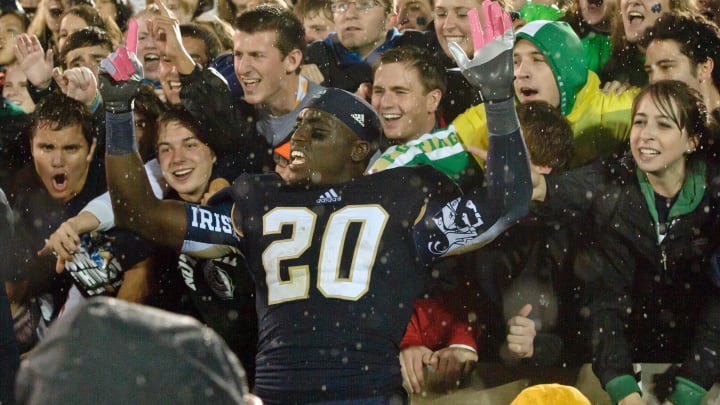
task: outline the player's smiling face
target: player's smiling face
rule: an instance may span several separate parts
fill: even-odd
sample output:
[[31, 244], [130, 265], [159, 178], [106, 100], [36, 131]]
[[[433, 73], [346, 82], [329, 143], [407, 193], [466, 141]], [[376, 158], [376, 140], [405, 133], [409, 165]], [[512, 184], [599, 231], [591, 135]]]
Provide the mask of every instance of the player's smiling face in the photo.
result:
[[354, 175], [351, 168], [353, 151], [359, 140], [355, 134], [343, 123], [331, 114], [320, 110], [307, 108], [301, 111], [297, 119], [296, 129], [291, 138], [291, 148], [290, 161], [283, 176], [284, 180], [292, 185], [315, 184], [334, 184], [349, 181]]
[[89, 166], [95, 146], [95, 141], [90, 146], [82, 133], [81, 125], [72, 125], [56, 131], [45, 123], [40, 123], [36, 129], [32, 141], [32, 155], [35, 168], [45, 187], [53, 198], [65, 202], [69, 201], [82, 190], [86, 181]]

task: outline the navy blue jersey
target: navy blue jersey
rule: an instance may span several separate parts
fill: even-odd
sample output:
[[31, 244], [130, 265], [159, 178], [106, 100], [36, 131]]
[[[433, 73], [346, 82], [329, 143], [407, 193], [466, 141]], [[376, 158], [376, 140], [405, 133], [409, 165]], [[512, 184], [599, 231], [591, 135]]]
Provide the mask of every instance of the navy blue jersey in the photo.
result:
[[187, 205], [188, 231], [183, 247], [186, 253], [214, 256], [222, 254], [221, 248], [243, 252], [256, 283], [256, 302], [259, 324], [259, 352], [257, 360], [256, 393], [267, 403], [296, 403], [390, 395], [402, 391], [398, 358], [399, 344], [410, 317], [414, 300], [422, 291], [429, 276], [427, 266], [431, 259], [473, 245], [482, 245], [512, 219], [502, 198], [487, 199], [481, 194], [464, 197], [447, 177], [428, 166], [389, 170], [341, 184], [301, 188], [285, 186], [277, 175], [243, 175], [234, 183], [231, 200], [229, 189], [208, 208]]

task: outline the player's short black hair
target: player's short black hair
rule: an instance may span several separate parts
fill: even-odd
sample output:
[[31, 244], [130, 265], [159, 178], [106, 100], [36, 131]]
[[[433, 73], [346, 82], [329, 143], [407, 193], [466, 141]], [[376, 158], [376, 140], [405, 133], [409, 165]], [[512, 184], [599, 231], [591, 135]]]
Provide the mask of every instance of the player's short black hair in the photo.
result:
[[312, 97], [306, 107], [327, 112], [339, 120], [359, 138], [375, 146], [382, 136], [382, 128], [379, 117], [371, 105], [361, 98], [351, 93], [344, 90], [330, 87], [325, 89]]

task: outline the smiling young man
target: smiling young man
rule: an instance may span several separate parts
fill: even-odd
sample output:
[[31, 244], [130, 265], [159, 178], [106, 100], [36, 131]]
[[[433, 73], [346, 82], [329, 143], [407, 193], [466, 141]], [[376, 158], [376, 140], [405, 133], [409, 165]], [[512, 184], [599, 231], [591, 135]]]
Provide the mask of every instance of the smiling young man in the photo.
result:
[[[206, 207], [155, 199], [143, 176], [132, 133], [132, 84], [119, 87], [104, 75], [104, 97], [116, 107], [108, 113], [108, 183], [114, 206], [119, 227], [131, 228], [161, 243], [195, 255], [214, 258], [229, 251], [242, 251], [256, 280], [258, 317], [260, 328], [255, 392], [267, 403], [335, 403], [341, 400], [385, 405], [405, 400], [397, 360], [399, 343], [412, 310], [412, 302], [424, 286], [426, 265], [434, 258], [481, 246], [527, 212], [529, 168], [511, 96], [510, 78], [488, 85], [504, 91], [490, 94], [494, 122], [488, 170], [490, 189], [474, 190], [463, 197], [447, 178], [430, 167], [403, 168], [363, 177], [364, 170], [380, 136], [380, 121], [370, 105], [350, 93], [330, 88], [313, 97], [299, 115], [293, 136], [286, 180], [275, 174], [241, 176]], [[502, 42], [494, 61], [503, 66], [511, 64], [510, 45]], [[489, 69], [475, 65], [481, 76]], [[401, 283], [406, 287], [399, 291], [394, 287]], [[503, 176], [509, 169], [515, 176]]]
[[[164, 50], [175, 62], [182, 86], [180, 98], [185, 107], [202, 122], [208, 125], [214, 148], [219, 156], [228, 152], [241, 152], [243, 160], [252, 161], [250, 167], [255, 171], [271, 168], [271, 150], [287, 143], [298, 113], [312, 96], [323, 88], [309, 81], [300, 75], [300, 66], [305, 48], [303, 24], [290, 12], [270, 6], [259, 6], [240, 15], [235, 23], [233, 68], [243, 92], [243, 100], [239, 100], [233, 96], [225, 80], [214, 69], [203, 68], [191, 59], [176, 40], [168, 40]], [[161, 15], [156, 21], [162, 21], [166, 30], [177, 22], [161, 5]], [[258, 132], [263, 138], [256, 137]]]
[[444, 79], [442, 73], [429, 54], [417, 47], [398, 47], [384, 53], [380, 58], [375, 71], [371, 100], [373, 107], [378, 113], [380, 117], [385, 137], [395, 144], [404, 144], [432, 130], [437, 127], [437, 111], [445, 86]]
[[444, 72], [438, 61], [426, 51], [412, 46], [402, 46], [387, 51], [380, 58], [377, 64], [371, 96], [373, 108], [377, 111], [381, 121], [384, 135], [392, 145], [384, 151], [368, 168], [368, 174], [396, 167], [429, 164], [441, 171], [462, 186], [467, 186], [477, 179], [480, 172], [479, 167], [464, 149], [454, 126], [440, 128], [438, 109], [445, 90], [445, 81]]

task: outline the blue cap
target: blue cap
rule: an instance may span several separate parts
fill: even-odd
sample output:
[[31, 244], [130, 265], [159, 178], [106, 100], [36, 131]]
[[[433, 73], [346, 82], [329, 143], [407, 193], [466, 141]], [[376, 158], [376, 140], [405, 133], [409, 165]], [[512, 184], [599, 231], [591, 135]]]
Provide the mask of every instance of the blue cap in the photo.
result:
[[381, 135], [381, 125], [379, 117], [372, 107], [366, 101], [347, 91], [335, 88], [327, 88], [320, 92], [308, 103], [306, 107], [316, 109], [330, 113], [341, 121], [348, 127], [361, 139], [370, 142], [374, 142], [379, 140]]

